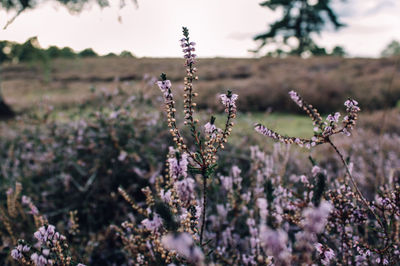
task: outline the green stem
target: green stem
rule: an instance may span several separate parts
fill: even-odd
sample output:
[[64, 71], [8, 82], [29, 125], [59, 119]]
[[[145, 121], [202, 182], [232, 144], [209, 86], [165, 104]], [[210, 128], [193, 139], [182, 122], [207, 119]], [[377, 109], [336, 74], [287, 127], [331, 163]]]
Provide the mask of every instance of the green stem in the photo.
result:
[[200, 235], [200, 246], [202, 246], [203, 240], [203, 236], [205, 227], [206, 217], [207, 198], [207, 180], [206, 169], [204, 168], [202, 169], [203, 185], [203, 197], [202, 216], [202, 221]]

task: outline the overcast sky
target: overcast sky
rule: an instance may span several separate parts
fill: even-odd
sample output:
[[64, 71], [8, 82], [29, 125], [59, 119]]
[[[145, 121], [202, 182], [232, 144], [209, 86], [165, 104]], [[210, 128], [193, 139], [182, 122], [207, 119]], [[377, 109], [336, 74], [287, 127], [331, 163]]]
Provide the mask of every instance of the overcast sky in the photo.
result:
[[[205, 57], [223, 56], [228, 57], [247, 57], [253, 55], [247, 50], [256, 48], [257, 44], [252, 40], [252, 36], [267, 30], [267, 25], [280, 15], [258, 5], [261, 0], [139, 0], [139, 9], [127, 0], [128, 5], [121, 9], [116, 4], [110, 8], [101, 9], [95, 5], [77, 15], [71, 15], [65, 8], [49, 3], [42, 4], [37, 9], [23, 13], [5, 30], [0, 29], [0, 39], [24, 42], [28, 37], [37, 36], [42, 47], [48, 47], [49, 45], [66, 46], [79, 50], [90, 47], [100, 54], [112, 52], [116, 53], [127, 50], [140, 57], [176, 57], [181, 55], [181, 50], [178, 44], [181, 34], [181, 26], [189, 27], [192, 39], [198, 43], [198, 55]], [[344, 4], [338, 0], [334, 7], [347, 27], [338, 31], [328, 30], [315, 39], [317, 43], [330, 49], [336, 45], [342, 45], [353, 56], [376, 57], [389, 42], [394, 39], [400, 40], [400, 0], [348, 0]], [[3, 27], [13, 14], [0, 11], [0, 26]]]

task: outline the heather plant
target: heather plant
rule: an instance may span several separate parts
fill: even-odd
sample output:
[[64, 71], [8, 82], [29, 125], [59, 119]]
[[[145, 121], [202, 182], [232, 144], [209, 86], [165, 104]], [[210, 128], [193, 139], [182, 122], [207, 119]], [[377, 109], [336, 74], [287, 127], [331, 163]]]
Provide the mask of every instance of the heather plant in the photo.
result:
[[184, 115], [185, 123], [189, 128], [197, 149], [195, 152], [190, 151], [181, 134], [177, 124], [175, 112], [176, 112], [175, 105], [171, 88], [171, 83], [167, 78], [165, 74], [161, 75], [162, 80], [157, 83], [164, 96], [166, 110], [171, 134], [179, 152], [176, 157], [168, 161], [170, 165], [170, 174], [173, 179], [179, 178], [179, 174], [186, 178], [186, 167], [189, 166], [191, 172], [201, 174], [203, 185], [202, 220], [200, 235], [200, 245], [202, 245], [207, 203], [207, 181], [213, 173], [216, 166], [216, 154], [219, 149], [223, 149], [228, 136], [229, 136], [233, 126], [232, 119], [236, 118], [236, 102], [238, 95], [234, 94], [230, 91], [226, 94], [220, 95], [221, 101], [225, 108], [225, 113], [227, 113], [227, 117], [224, 130], [217, 128], [215, 124], [215, 117], [212, 115], [210, 121], [204, 125], [205, 138], [201, 138], [201, 133], [198, 128], [198, 121], [194, 117], [194, 108], [196, 105], [194, 99], [198, 94], [194, 92], [193, 81], [199, 79], [196, 75], [197, 70], [195, 66], [197, 56], [193, 53], [195, 50], [195, 43], [190, 41], [188, 28], [183, 27], [183, 33], [184, 37], [180, 41], [184, 54], [187, 76], [185, 77], [184, 88]]
[[[380, 197], [369, 203], [359, 188], [352, 174], [352, 168], [330, 138], [339, 134], [350, 135], [355, 125], [360, 110], [357, 101], [350, 99], [345, 102], [347, 114], [342, 120], [342, 126], [339, 126], [340, 113], [330, 114], [325, 122], [316, 109], [306, 103], [296, 92], [289, 92], [292, 98], [314, 121], [314, 136], [309, 139], [283, 136], [259, 124], [255, 125], [257, 131], [282, 142], [285, 146], [275, 145], [272, 154], [263, 153], [257, 146], [250, 148], [250, 165], [244, 169], [232, 164], [225, 174], [217, 173], [212, 179], [207, 171], [209, 166], [214, 170], [219, 158], [202, 156], [207, 151], [200, 143], [217, 139], [219, 130], [214, 127], [214, 117], [205, 126], [206, 139], [202, 139], [196, 128], [197, 123], [193, 116], [193, 92], [191, 70], [193, 47], [184, 28], [185, 37], [182, 41], [188, 66], [184, 99], [185, 124], [189, 127], [197, 153], [191, 151], [180, 130], [175, 114], [176, 110], [171, 88], [171, 83], [164, 74], [158, 84], [164, 95], [168, 121], [176, 148], [170, 147], [164, 174], [156, 179], [155, 183], [141, 190], [146, 202], [135, 202], [122, 187], [118, 191], [132, 207], [134, 215], [120, 226], [111, 226], [121, 240], [128, 259], [132, 264], [149, 264], [178, 263], [201, 265], [212, 263], [243, 265], [295, 265], [319, 263], [324, 265], [377, 263], [388, 264], [398, 260], [398, 231], [390, 225], [398, 223], [397, 206], [394, 210], [399, 191], [381, 187], [379, 194], [391, 192], [383, 201]], [[329, 173], [311, 157], [312, 169], [306, 174], [298, 174], [287, 171], [290, 158], [289, 146], [292, 142], [308, 149], [326, 143], [332, 146], [344, 165], [352, 185], [348, 183], [347, 178], [337, 177], [337, 173]], [[229, 93], [220, 97], [227, 108], [225, 112], [230, 113], [225, 101], [234, 96]], [[386, 215], [382, 202], [391, 210]]]
[[[341, 121], [339, 112], [324, 118], [295, 92], [290, 92], [291, 97], [314, 121], [314, 135], [310, 138], [287, 137], [258, 124], [256, 130], [279, 141], [271, 145], [251, 146], [255, 139], [250, 136], [225, 146], [236, 116], [236, 94], [229, 92], [218, 97], [226, 114], [226, 120], [220, 122], [213, 117], [203, 126], [199, 125], [206, 113], [196, 109], [195, 98], [199, 103], [197, 76], [195, 46], [186, 28], [181, 43], [185, 58], [186, 74], [181, 106], [180, 88], [172, 89], [171, 82], [164, 73], [158, 82], [148, 75], [132, 91], [128, 91], [129, 83], [115, 79], [115, 90], [93, 86], [91, 99], [64, 116], [45, 101], [39, 110], [28, 117], [20, 117], [0, 141], [0, 264], [66, 265], [80, 262], [90, 265], [226, 265], [394, 265], [399, 261], [400, 215], [399, 135], [390, 131], [377, 138], [375, 128], [353, 131], [360, 110], [357, 101], [350, 99], [345, 102], [347, 113]], [[149, 89], [157, 83], [163, 96], [157, 98]], [[289, 144], [310, 148], [312, 157], [307, 158], [308, 153]], [[180, 120], [178, 112], [183, 106], [184, 118]], [[161, 104], [167, 112], [161, 112]]]
[[[360, 109], [356, 100], [348, 99], [345, 103], [347, 114], [342, 121], [342, 127], [338, 127], [340, 113], [330, 114], [324, 122], [317, 110], [307, 103], [296, 93], [292, 91], [288, 93], [294, 102], [310, 116], [314, 124], [314, 136], [310, 139], [283, 136], [260, 124], [255, 124], [255, 131], [284, 143], [291, 144], [295, 143], [301, 147], [310, 148], [320, 144], [328, 143], [340, 158], [346, 170], [346, 174], [350, 180], [353, 190], [349, 185], [347, 179], [335, 180], [334, 189], [328, 190], [328, 197], [331, 203], [329, 208], [334, 210], [329, 217], [329, 223], [327, 229], [332, 234], [340, 234], [340, 243], [335, 244], [340, 247], [341, 255], [338, 259], [341, 263], [363, 265], [368, 262], [372, 262], [385, 265], [399, 260], [398, 243], [399, 234], [398, 229], [399, 217], [397, 213], [399, 209], [396, 203], [399, 193], [397, 182], [393, 180], [393, 174], [388, 185], [380, 187], [373, 202], [369, 202], [362, 193], [352, 173], [353, 163], [350, 167], [348, 162], [331, 139], [335, 134], [343, 134], [349, 136], [357, 120], [357, 115]], [[317, 244], [318, 251], [324, 258], [328, 256], [333, 259], [334, 252], [329, 248], [323, 248], [321, 244]], [[325, 183], [322, 179], [317, 192], [321, 196], [324, 190]], [[321, 172], [320, 168], [314, 165], [313, 172]], [[356, 224], [359, 228], [355, 231], [351, 224]], [[365, 211], [358, 204], [363, 203]], [[371, 236], [376, 240], [371, 241]]]
[[[158, 200], [154, 199], [150, 188], [143, 189], [146, 199], [147, 209], [143, 209], [134, 204], [125, 191], [121, 187], [120, 192], [126, 200], [132, 204], [133, 209], [145, 217], [141, 222], [144, 227], [138, 231], [132, 224], [124, 223], [121, 228], [116, 228], [131, 254], [139, 263], [144, 260], [143, 255], [137, 252], [136, 247], [145, 241], [151, 241], [149, 251], [153, 254], [144, 255], [148, 260], [151, 256], [155, 263], [160, 260], [168, 263], [176, 259], [182, 259], [199, 264], [203, 264], [204, 256], [202, 249], [208, 243], [203, 240], [206, 229], [207, 208], [209, 184], [217, 166], [217, 151], [223, 149], [228, 137], [231, 133], [233, 125], [233, 120], [236, 116], [236, 101], [239, 96], [229, 91], [225, 94], [220, 95], [220, 99], [225, 109], [227, 116], [224, 129], [218, 128], [215, 123], [216, 118], [211, 116], [210, 121], [205, 124], [202, 131], [199, 127], [199, 120], [194, 118], [195, 97], [199, 95], [194, 90], [193, 82], [198, 79], [196, 75], [197, 70], [195, 66], [196, 62], [195, 43], [190, 41], [188, 28], [183, 27], [183, 37], [180, 41], [184, 54], [186, 71], [187, 75], [184, 80], [184, 123], [189, 129], [194, 145], [194, 151], [187, 143], [177, 120], [176, 111], [176, 105], [172, 91], [171, 81], [167, 79], [166, 73], [161, 74], [161, 80], [156, 83], [163, 94], [168, 123], [176, 148], [170, 147], [166, 167], [166, 172], [162, 181], [158, 179], [156, 183], [156, 193]], [[150, 233], [147, 238], [129, 237], [124, 236], [123, 229], [139, 233]], [[202, 183], [202, 199], [195, 196], [195, 184]], [[194, 176], [198, 175], [202, 181], [196, 180], [189, 176], [189, 172]], [[178, 230], [182, 234], [175, 234]]]
[[[34, 116], [18, 118], [17, 127], [9, 126], [10, 136], [2, 136], [0, 143], [0, 159], [1, 163], [0, 182], [1, 195], [6, 195], [6, 191], [17, 182], [23, 184], [24, 192], [45, 216], [49, 224], [59, 225], [64, 229], [62, 234], [69, 238], [72, 224], [70, 217], [72, 211], [75, 221], [79, 220], [79, 232], [74, 232], [74, 241], [70, 244], [77, 254], [82, 254], [84, 263], [88, 262], [101, 264], [110, 261], [118, 262], [121, 257], [117, 247], [104, 245], [108, 240], [107, 230], [110, 223], [123, 221], [126, 216], [126, 207], [123, 200], [116, 196], [118, 186], [125, 186], [130, 193], [138, 194], [163, 167], [162, 161], [168, 151], [168, 132], [165, 126], [159, 122], [160, 114], [153, 106], [154, 102], [145, 95], [138, 93], [131, 95], [122, 90], [110, 91], [96, 90], [92, 96], [96, 104], [96, 109], [85, 104], [62, 117], [60, 113], [46, 105]], [[17, 219], [11, 222], [14, 226], [15, 239], [22, 238], [29, 234], [24, 220]], [[0, 265], [9, 255], [10, 241], [0, 242]], [[0, 203], [6, 203], [6, 197], [1, 196]], [[5, 230], [1, 237], [5, 237], [9, 234]], [[3, 223], [0, 228], [3, 232]]]
[[[12, 259], [20, 265], [83, 265], [74, 261], [72, 257], [66, 237], [55, 230], [55, 226], [49, 225], [46, 217], [40, 214], [39, 210], [33, 202], [31, 198], [25, 195], [21, 195], [23, 188], [21, 184], [17, 182], [14, 187], [10, 187], [7, 191], [7, 195], [6, 206], [0, 206], [0, 221], [4, 229], [1, 233], [2, 247], [9, 251]], [[38, 242], [34, 245], [28, 243], [33, 237], [28, 235], [29, 231], [34, 231], [33, 238]], [[9, 259], [6, 263], [13, 263]]]

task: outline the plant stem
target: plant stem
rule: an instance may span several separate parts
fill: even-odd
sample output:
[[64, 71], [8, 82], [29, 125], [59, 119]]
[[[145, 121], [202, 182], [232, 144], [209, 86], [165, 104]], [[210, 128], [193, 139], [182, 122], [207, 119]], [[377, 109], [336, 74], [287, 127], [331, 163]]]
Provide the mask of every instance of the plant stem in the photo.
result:
[[203, 240], [203, 235], [205, 226], [206, 218], [207, 197], [207, 181], [206, 168], [204, 168], [202, 169], [203, 185], [203, 198], [202, 217], [202, 222], [200, 234], [200, 246], [202, 246]]
[[327, 140], [329, 144], [333, 147], [336, 153], [337, 153], [345, 167], [346, 171], [355, 190], [361, 200], [364, 204], [375, 217], [383, 230], [385, 231], [385, 234], [387, 234], [386, 228], [381, 220], [374, 210], [372, 209], [370, 205], [362, 194], [357, 185], [349, 169], [348, 165], [345, 160], [343, 156], [336, 146], [333, 143], [328, 136]]

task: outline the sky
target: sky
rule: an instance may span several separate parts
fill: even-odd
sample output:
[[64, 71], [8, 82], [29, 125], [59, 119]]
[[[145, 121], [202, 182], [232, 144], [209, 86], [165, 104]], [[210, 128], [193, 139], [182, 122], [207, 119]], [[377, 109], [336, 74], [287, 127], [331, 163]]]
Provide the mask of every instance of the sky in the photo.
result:
[[[251, 39], [257, 34], [266, 31], [269, 23], [279, 18], [279, 11], [275, 12], [259, 6], [260, 0], [138, 0], [138, 8], [128, 0], [126, 6], [121, 9], [117, 0], [111, 0], [111, 7], [102, 9], [94, 5], [85, 9], [79, 14], [72, 15], [66, 8], [47, 1], [34, 10], [23, 12], [6, 30], [0, 29], [0, 40], [25, 41], [30, 37], [37, 36], [41, 46], [45, 48], [51, 45], [68, 46], [78, 51], [90, 47], [100, 54], [118, 53], [126, 49], [139, 57], [178, 57], [182, 55], [178, 42], [181, 37], [181, 27], [189, 27], [192, 39], [198, 44], [197, 53], [200, 57], [251, 57], [255, 55], [248, 51], [256, 48], [258, 44]], [[349, 0], [345, 1], [333, 0], [335, 9], [341, 20], [348, 26], [338, 31], [328, 29], [314, 39], [318, 44], [331, 50], [335, 45], [342, 45], [350, 56], [363, 57], [377, 57], [387, 44], [392, 40], [400, 40], [400, 0]], [[0, 27], [2, 28], [14, 14], [0, 10]]]

